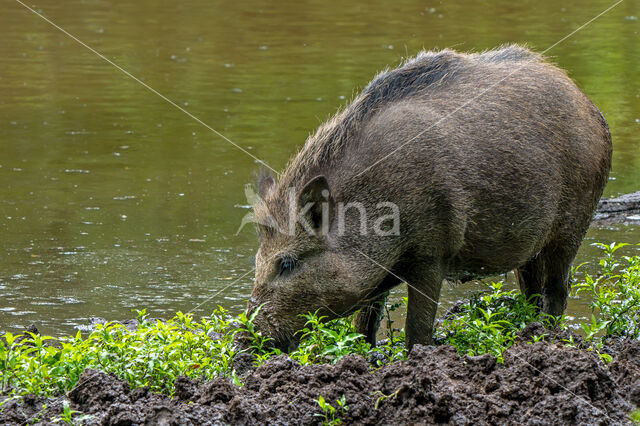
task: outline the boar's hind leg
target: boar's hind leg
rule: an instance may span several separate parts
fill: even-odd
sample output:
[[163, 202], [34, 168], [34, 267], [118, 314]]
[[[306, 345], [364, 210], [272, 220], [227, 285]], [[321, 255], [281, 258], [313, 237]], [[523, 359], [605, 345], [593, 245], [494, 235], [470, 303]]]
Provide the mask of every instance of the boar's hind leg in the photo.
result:
[[406, 345], [409, 350], [416, 344], [432, 344], [433, 327], [443, 278], [442, 270], [438, 264], [429, 262], [428, 266], [423, 265], [414, 267], [406, 274], [408, 289], [408, 302], [406, 323], [405, 327], [406, 331]]
[[538, 300], [538, 304], [545, 313], [558, 317], [562, 315], [566, 307], [569, 288], [569, 277], [571, 265], [578, 248], [565, 244], [557, 245], [552, 243], [547, 246], [535, 257], [515, 271], [520, 290], [528, 297], [539, 295], [543, 297]]
[[355, 314], [354, 325], [357, 332], [365, 336], [365, 340], [373, 346], [376, 346], [376, 336], [383, 314], [385, 304], [389, 293], [385, 292], [372, 302], [368, 304]]
[[542, 307], [542, 300], [539, 298], [542, 294], [542, 289], [545, 279], [545, 257], [540, 253], [523, 265], [517, 268], [514, 272], [521, 292], [530, 300], [534, 297], [536, 297], [538, 306]]
[[574, 247], [568, 244], [552, 245], [545, 246], [546, 256], [546, 278], [543, 290], [543, 312], [557, 317], [561, 316], [566, 308], [569, 289], [569, 281], [571, 266], [577, 252], [579, 243]]

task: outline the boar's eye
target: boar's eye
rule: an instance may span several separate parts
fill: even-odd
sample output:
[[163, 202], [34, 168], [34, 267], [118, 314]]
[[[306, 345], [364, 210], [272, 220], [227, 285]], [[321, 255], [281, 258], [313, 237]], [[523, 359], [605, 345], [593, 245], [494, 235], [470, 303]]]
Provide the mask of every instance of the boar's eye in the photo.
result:
[[279, 274], [282, 275], [287, 273], [293, 271], [296, 265], [296, 262], [294, 258], [290, 257], [286, 256], [288, 257], [284, 257], [279, 260]]

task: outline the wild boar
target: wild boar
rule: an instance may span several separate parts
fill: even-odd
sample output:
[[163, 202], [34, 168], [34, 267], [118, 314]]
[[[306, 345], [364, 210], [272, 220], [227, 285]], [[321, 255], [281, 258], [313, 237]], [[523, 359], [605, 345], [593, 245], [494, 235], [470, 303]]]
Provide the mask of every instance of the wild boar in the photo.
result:
[[278, 178], [263, 174], [258, 181], [259, 200], [254, 206], [260, 242], [256, 258], [255, 282], [248, 306], [249, 312], [261, 307], [255, 318], [256, 326], [284, 351], [296, 344], [296, 332], [306, 323], [301, 314], [317, 311], [331, 319], [357, 312], [357, 329], [374, 344], [382, 302], [390, 289], [404, 282], [409, 286], [406, 325], [407, 346], [430, 343], [442, 280], [467, 280], [515, 271], [520, 290], [530, 297], [539, 293], [541, 310], [559, 317], [566, 307], [570, 268], [609, 176], [612, 151], [611, 138], [604, 116], [563, 71], [524, 47], [512, 45], [485, 52], [465, 54], [449, 50], [423, 52], [394, 69], [379, 73], [354, 100], [309, 137]]

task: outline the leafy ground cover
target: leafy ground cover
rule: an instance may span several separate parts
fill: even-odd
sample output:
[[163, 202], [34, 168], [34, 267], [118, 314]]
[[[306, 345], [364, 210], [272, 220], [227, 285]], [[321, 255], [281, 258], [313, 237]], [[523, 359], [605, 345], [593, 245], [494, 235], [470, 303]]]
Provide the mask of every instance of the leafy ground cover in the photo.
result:
[[[286, 356], [269, 347], [267, 339], [254, 329], [252, 319], [244, 314], [232, 316], [220, 306], [209, 316], [199, 319], [180, 313], [166, 322], [148, 318], [144, 310], [138, 312], [139, 327], [130, 329], [117, 322], [100, 324], [89, 334], [58, 338], [28, 332], [20, 335], [6, 334], [0, 338], [0, 417], [35, 398], [41, 403], [30, 420], [46, 416], [61, 422], [91, 422], [91, 417], [84, 417], [81, 403], [67, 400], [64, 395], [75, 392], [87, 371], [107, 373], [128, 389], [140, 389], [178, 401], [184, 398], [185, 383], [224, 383], [250, 393], [256, 372], [271, 368], [286, 359], [298, 368], [343, 368], [355, 354], [366, 360], [367, 372], [373, 377], [416, 361], [409, 359], [404, 348], [404, 332], [393, 328], [391, 317], [387, 314], [387, 337], [374, 349], [354, 330], [351, 317], [327, 322], [313, 313], [307, 314], [298, 349]], [[436, 346], [453, 349], [459, 356], [474, 357], [489, 356], [498, 364], [510, 368], [516, 344], [533, 345], [545, 343], [585, 351], [603, 365], [615, 365], [616, 350], [611, 342], [640, 337], [640, 257], [617, 255], [623, 244], [601, 245], [603, 255], [595, 273], [583, 273], [573, 288], [574, 295], [591, 298], [592, 321], [583, 325], [584, 333], [579, 336], [564, 330], [562, 318], [557, 324], [538, 312], [534, 300], [528, 300], [516, 291], [505, 291], [501, 283], [490, 283], [487, 289], [459, 303], [439, 320], [434, 339]], [[332, 397], [319, 393], [312, 398], [310, 411], [315, 415], [309, 421], [336, 424], [348, 419], [355, 421], [354, 408], [360, 406], [331, 390]], [[373, 411], [397, 399], [398, 394], [387, 390], [384, 381], [369, 396]], [[239, 332], [249, 341], [249, 348], [241, 349], [235, 344]], [[635, 382], [623, 384], [629, 388], [632, 394]], [[58, 402], [42, 409], [48, 400]], [[445, 351], [442, 356], [448, 359], [453, 355]], [[531, 323], [540, 325], [532, 332]], [[386, 309], [399, 309], [398, 304]], [[574, 271], [581, 272], [582, 265]]]

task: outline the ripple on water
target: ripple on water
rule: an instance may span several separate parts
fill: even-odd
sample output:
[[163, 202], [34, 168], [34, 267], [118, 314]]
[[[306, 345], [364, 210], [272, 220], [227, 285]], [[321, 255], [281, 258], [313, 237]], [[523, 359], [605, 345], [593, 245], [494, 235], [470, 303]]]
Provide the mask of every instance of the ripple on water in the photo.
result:
[[68, 296], [63, 296], [57, 298], [61, 303], [68, 304], [79, 304], [86, 303], [74, 297]]
[[49, 300], [38, 300], [40, 301], [35, 301], [31, 302], [32, 305], [45, 306], [53, 306], [60, 305], [58, 304], [60, 303]]
[[11, 277], [12, 280], [17, 280], [26, 279], [30, 277], [26, 274], [16, 274]]

